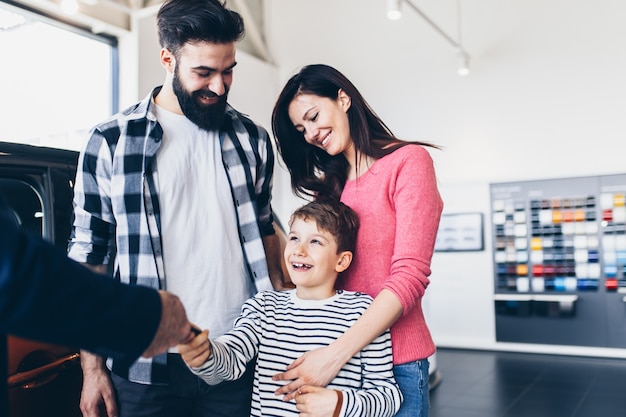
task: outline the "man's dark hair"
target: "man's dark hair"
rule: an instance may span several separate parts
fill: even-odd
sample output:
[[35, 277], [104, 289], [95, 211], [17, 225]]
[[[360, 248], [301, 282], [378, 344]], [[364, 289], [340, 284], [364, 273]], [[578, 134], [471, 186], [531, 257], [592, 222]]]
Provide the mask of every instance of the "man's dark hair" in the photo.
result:
[[313, 201], [295, 210], [292, 215], [288, 225], [291, 225], [295, 219], [311, 220], [317, 223], [317, 228], [328, 232], [334, 237], [337, 243], [338, 252], [349, 251], [354, 253], [355, 249], [358, 230], [360, 224], [357, 214], [348, 206], [341, 202], [334, 200], [328, 199], [321, 201]]
[[238, 13], [225, 7], [219, 0], [168, 0], [161, 7], [157, 15], [157, 26], [160, 46], [169, 50], [176, 56], [182, 46], [188, 42], [197, 42], [202, 41], [220, 44], [235, 42], [243, 38], [245, 32], [243, 19]]

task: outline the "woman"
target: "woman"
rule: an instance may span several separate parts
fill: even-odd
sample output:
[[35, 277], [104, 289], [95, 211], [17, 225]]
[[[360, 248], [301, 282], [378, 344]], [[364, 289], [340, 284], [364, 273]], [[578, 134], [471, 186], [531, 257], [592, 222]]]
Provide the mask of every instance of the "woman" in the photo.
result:
[[334, 68], [323, 65], [311, 65], [304, 68], [287, 82], [274, 107], [272, 118], [272, 126], [278, 150], [291, 175], [292, 190], [301, 197], [339, 198], [357, 212], [361, 223], [353, 265], [338, 281], [338, 287], [367, 293], [376, 298], [364, 315], [343, 335], [327, 347], [308, 352], [292, 364], [287, 371], [274, 377], [278, 380], [293, 380], [276, 392], [290, 399], [301, 385], [326, 385], [349, 359], [386, 329], [391, 327], [394, 362], [394, 374], [404, 397], [404, 402], [397, 416], [427, 416], [429, 407], [428, 384], [428, 357], [436, 351], [423, 315], [421, 300], [429, 281], [431, 258], [443, 204], [437, 188], [432, 159], [424, 147], [437, 147], [428, 143], [403, 141], [395, 137], [384, 123], [373, 111], [353, 84]]

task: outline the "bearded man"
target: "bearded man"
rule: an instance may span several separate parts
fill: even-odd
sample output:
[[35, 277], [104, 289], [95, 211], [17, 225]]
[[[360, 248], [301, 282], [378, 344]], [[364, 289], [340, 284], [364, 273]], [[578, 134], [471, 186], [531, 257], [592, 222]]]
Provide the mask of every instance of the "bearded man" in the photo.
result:
[[[125, 283], [167, 290], [181, 298], [190, 320], [200, 328], [210, 328], [214, 338], [230, 329], [244, 301], [260, 290], [283, 287], [278, 238], [274, 233], [270, 201], [274, 158], [267, 131], [234, 109], [227, 101], [235, 67], [236, 43], [244, 34], [243, 21], [239, 14], [226, 8], [217, 0], [168, 0], [157, 13], [157, 26], [161, 46], [160, 61], [166, 72], [164, 84], [156, 88], [143, 100], [93, 128], [80, 156], [75, 188], [75, 219], [68, 251], [69, 257], [103, 273], [117, 250], [113, 277]], [[84, 351], [81, 355], [84, 379], [80, 406], [84, 416], [250, 416], [252, 373], [238, 380], [210, 387], [189, 371], [176, 350], [167, 354], [130, 363], [112, 361]]]

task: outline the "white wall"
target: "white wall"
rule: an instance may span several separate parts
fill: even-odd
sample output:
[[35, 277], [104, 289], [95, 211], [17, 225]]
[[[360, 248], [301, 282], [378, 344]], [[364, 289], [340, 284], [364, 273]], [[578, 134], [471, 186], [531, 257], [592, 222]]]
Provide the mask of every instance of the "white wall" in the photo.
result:
[[[471, 55], [471, 74], [464, 78], [456, 75], [457, 55], [451, 45], [405, 4], [403, 19], [393, 22], [385, 18], [385, 0], [318, 0], [314, 1], [272, 0], [268, 2], [267, 28], [271, 51], [278, 66], [281, 84], [302, 65], [322, 62], [336, 67], [349, 77], [398, 136], [408, 139], [428, 140], [444, 146], [443, 151], [432, 151], [447, 212], [481, 211], [489, 222], [489, 184], [495, 182], [618, 173], [626, 171], [625, 157], [626, 109], [626, 4], [619, 0], [507, 0], [461, 0], [464, 47]], [[508, 345], [495, 342], [491, 245], [486, 227], [486, 252], [458, 254], [435, 253], [432, 280], [425, 302], [429, 323], [439, 346], [475, 347], [623, 356], [624, 350], [594, 349], [529, 345]], [[456, 0], [411, 0], [451, 36], [457, 37]]]

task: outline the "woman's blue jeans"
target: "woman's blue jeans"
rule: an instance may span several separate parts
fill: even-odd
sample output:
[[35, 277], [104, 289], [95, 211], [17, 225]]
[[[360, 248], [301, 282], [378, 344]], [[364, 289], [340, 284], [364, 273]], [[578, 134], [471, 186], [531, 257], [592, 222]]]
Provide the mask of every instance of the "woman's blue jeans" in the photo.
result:
[[394, 375], [404, 398], [400, 409], [394, 417], [428, 417], [429, 413], [429, 363], [427, 359], [394, 366]]

